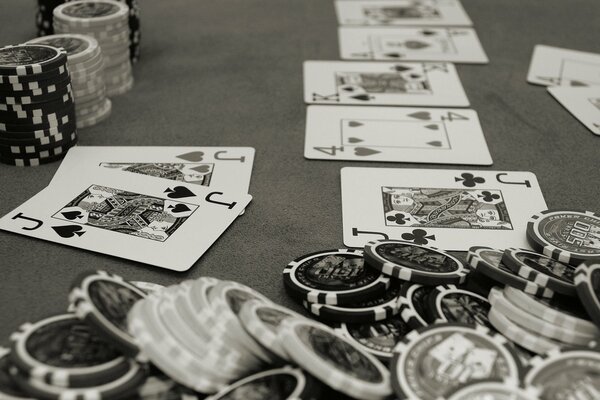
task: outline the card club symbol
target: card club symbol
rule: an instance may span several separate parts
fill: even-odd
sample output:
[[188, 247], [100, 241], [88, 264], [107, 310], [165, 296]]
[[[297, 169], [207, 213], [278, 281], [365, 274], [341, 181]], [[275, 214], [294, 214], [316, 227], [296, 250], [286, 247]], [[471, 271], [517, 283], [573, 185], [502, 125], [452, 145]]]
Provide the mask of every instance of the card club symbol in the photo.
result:
[[484, 202], [492, 202], [495, 200], [499, 200], [500, 198], [501, 197], [497, 194], [492, 194], [491, 192], [487, 191], [483, 191], [478, 197], [482, 198]]
[[412, 242], [419, 245], [425, 245], [429, 243], [429, 241], [435, 241], [435, 235], [428, 235], [426, 231], [422, 229], [415, 229], [410, 233], [403, 233], [401, 236], [403, 240], [407, 241]]
[[463, 173], [462, 172], [461, 177], [455, 177], [455, 182], [460, 182], [462, 181], [464, 186], [467, 187], [474, 187], [478, 184], [482, 184], [485, 183], [485, 179], [482, 177], [475, 177], [473, 174], [469, 173]]
[[403, 225], [409, 222], [410, 222], [411, 218], [402, 213], [395, 213], [397, 214], [387, 216], [386, 219], [389, 221], [399, 225]]

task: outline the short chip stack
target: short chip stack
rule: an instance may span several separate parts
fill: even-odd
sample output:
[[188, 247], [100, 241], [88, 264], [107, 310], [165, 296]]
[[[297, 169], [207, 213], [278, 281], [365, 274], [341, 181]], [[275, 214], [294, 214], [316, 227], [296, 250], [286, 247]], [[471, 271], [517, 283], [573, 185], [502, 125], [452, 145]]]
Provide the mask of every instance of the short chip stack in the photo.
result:
[[103, 72], [103, 58], [101, 50], [96, 39], [90, 36], [77, 34], [57, 34], [35, 39], [28, 42], [48, 45], [65, 49], [67, 53], [68, 64], [76, 107], [77, 128], [82, 128], [93, 125], [107, 118], [111, 112], [111, 101], [106, 98], [106, 90]]
[[56, 33], [78, 33], [93, 36], [98, 42], [101, 48], [104, 59], [104, 79], [106, 86], [106, 93], [109, 98], [125, 93], [133, 87], [134, 81], [131, 68], [130, 53], [129, 8], [126, 4], [112, 0], [82, 0], [63, 4], [54, 9], [54, 29]]
[[71, 86], [71, 80], [67, 65], [67, 54], [65, 50], [46, 45], [32, 44], [5, 46], [0, 49], [0, 162], [18, 166], [35, 166], [61, 159], [69, 148], [77, 142], [75, 107]]
[[42, 36], [49, 35], [54, 33], [53, 26], [53, 9], [64, 2], [64, 0], [37, 0], [38, 8], [36, 14], [36, 26], [38, 30], [38, 36]]

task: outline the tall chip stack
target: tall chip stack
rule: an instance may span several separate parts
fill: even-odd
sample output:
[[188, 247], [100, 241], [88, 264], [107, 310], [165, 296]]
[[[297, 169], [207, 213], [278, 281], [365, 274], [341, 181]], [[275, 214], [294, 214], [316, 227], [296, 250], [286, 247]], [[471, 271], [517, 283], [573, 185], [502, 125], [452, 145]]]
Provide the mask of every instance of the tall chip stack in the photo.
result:
[[0, 48], [0, 162], [18, 166], [36, 166], [61, 159], [69, 148], [76, 144], [77, 140], [75, 110], [70, 75], [67, 66], [67, 51], [50, 46], [37, 44], [24, 44]]
[[106, 96], [106, 88], [103, 73], [103, 56], [97, 40], [90, 36], [77, 34], [57, 34], [35, 39], [28, 42], [48, 45], [65, 49], [67, 53], [67, 58], [74, 98], [76, 105], [77, 128], [82, 128], [94, 125], [108, 117], [111, 113], [112, 103]]
[[106, 86], [106, 96], [111, 97], [125, 93], [133, 87], [134, 81], [130, 58], [129, 7], [124, 3], [112, 0], [81, 0], [60, 5], [54, 9], [54, 29], [56, 33], [77, 33], [92, 36], [99, 42], [104, 59], [104, 79]]
[[54, 33], [53, 26], [53, 9], [64, 2], [64, 0], [37, 0], [38, 8], [36, 14], [36, 26], [38, 30], [38, 36], [42, 36], [49, 35]]

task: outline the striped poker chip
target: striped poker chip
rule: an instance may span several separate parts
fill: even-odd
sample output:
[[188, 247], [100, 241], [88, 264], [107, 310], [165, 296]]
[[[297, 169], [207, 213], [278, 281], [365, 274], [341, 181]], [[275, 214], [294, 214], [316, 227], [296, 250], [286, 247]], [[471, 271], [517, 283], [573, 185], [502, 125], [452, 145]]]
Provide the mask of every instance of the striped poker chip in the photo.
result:
[[399, 314], [403, 321], [407, 323], [412, 329], [416, 329], [429, 326], [433, 321], [427, 311], [427, 301], [429, 294], [433, 291], [434, 287], [425, 285], [415, 284], [404, 284], [401, 290], [399, 300]]
[[11, 156], [27, 156], [29, 155], [33, 157], [43, 158], [58, 155], [65, 153], [68, 149], [76, 144], [78, 139], [77, 135], [74, 131], [70, 136], [60, 141], [53, 142], [46, 144], [11, 145], [9, 146], [3, 145], [0, 141], [0, 155]]
[[561, 262], [577, 266], [582, 263], [600, 257], [600, 215], [589, 211], [569, 210], [546, 210], [531, 217], [527, 224], [527, 238], [533, 249], [545, 255]]
[[487, 380], [462, 386], [440, 398], [437, 400], [463, 400], [486, 399], [525, 400], [539, 400], [540, 389], [530, 386], [526, 388], [522, 388], [517, 385], [507, 385], [506, 383], [491, 380]]
[[96, 27], [100, 27], [126, 19], [129, 14], [129, 7], [125, 4], [117, 1], [109, 0], [83, 0], [74, 2], [67, 2], [55, 8], [53, 12], [55, 23], [62, 23], [69, 26], [81, 28]]
[[427, 304], [426, 311], [429, 315], [430, 319], [436, 323], [443, 322], [451, 322], [469, 324], [477, 324], [492, 328], [487, 317], [490, 307], [490, 303], [485, 297], [466, 289], [458, 288], [454, 285], [439, 285], [432, 290], [427, 298]]
[[397, 240], [377, 240], [366, 243], [364, 251], [366, 262], [386, 275], [406, 281], [428, 285], [453, 284], [463, 283], [468, 275], [469, 269], [459, 260], [455, 257], [434, 247], [414, 244], [414, 243]]
[[575, 267], [561, 262], [546, 256], [529, 250], [514, 248], [507, 248], [502, 257], [502, 262], [521, 277], [530, 281], [540, 286], [568, 296], [577, 296], [574, 283]]
[[390, 284], [390, 278], [373, 268], [365, 264], [362, 250], [338, 249], [320, 251], [302, 256], [289, 263], [283, 270], [283, 281], [286, 289], [290, 295], [300, 301], [332, 305], [343, 305], [361, 302], [384, 294]]
[[577, 293], [580, 300], [588, 314], [598, 327], [600, 327], [600, 261], [595, 263], [593, 262], [583, 263], [576, 269], [574, 281]]
[[54, 70], [65, 64], [67, 60], [67, 55], [66, 51], [50, 46], [38, 44], [21, 44], [17, 45], [11, 45], [0, 48], [0, 75], [14, 75], [21, 76], [38, 74]]

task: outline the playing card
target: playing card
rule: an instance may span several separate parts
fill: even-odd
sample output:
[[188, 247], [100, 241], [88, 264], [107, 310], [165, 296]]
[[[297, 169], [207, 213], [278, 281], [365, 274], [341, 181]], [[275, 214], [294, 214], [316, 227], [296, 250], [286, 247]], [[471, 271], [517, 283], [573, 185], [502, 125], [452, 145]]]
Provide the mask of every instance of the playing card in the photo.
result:
[[344, 244], [350, 247], [363, 247], [368, 241], [376, 239], [390, 239], [403, 240], [448, 250], [465, 251], [474, 246], [488, 246], [502, 249], [510, 247], [529, 247], [526, 238], [526, 222], [532, 215], [547, 208], [535, 176], [532, 172], [510, 171], [477, 171], [429, 169], [341, 168], [341, 179]]
[[469, 103], [453, 63], [386, 62], [355, 62], [333, 61], [304, 61], [304, 97], [306, 103], [331, 104], [395, 105], [406, 106], [446, 106], [467, 107]]
[[600, 54], [591, 53], [560, 48], [542, 45], [536, 45], [534, 50], [528, 74], [527, 81], [534, 84], [550, 86], [589, 86], [600, 85]]
[[468, 109], [376, 107], [332, 106], [311, 105], [307, 107], [307, 117], [305, 147], [304, 157], [312, 159], [370, 161], [414, 162], [425, 163], [491, 165], [492, 161], [476, 112]]
[[145, 263], [177, 271], [188, 270], [229, 226], [251, 200], [251, 195], [237, 193], [231, 194], [200, 185], [157, 179], [139, 174], [119, 174], [99, 168], [92, 173], [85, 172], [78, 175], [77, 179], [60, 179], [26, 202], [0, 219], [0, 229], [40, 239]]
[[338, 19], [340, 25], [375, 25], [379, 26], [390, 25], [455, 26], [471, 26], [472, 23], [461, 4], [459, 0], [399, 0], [371, 1], [339, 0], [334, 3]]
[[557, 86], [555, 87], [549, 87], [548, 90], [557, 101], [562, 105], [589, 129], [596, 135], [600, 135], [600, 86], [584, 87], [577, 87]]
[[350, 27], [346, 26], [338, 29], [340, 52], [342, 59], [359, 60], [394, 60], [417, 61], [445, 61], [459, 63], [488, 63], [488, 59], [482, 47], [475, 30], [471, 28], [401, 27], [389, 28], [371, 27]]
[[232, 193], [248, 193], [255, 151], [250, 147], [191, 147], [151, 146], [76, 146], [69, 150], [63, 161], [52, 182], [74, 174], [78, 175], [84, 170], [104, 169], [150, 176], [163, 179], [223, 189]]

